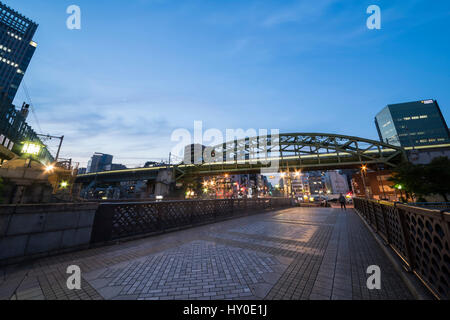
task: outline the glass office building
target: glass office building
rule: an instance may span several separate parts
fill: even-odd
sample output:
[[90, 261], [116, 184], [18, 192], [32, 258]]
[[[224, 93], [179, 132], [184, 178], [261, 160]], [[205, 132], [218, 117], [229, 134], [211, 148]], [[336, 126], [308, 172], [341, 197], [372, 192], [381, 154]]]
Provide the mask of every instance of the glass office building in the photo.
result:
[[436, 100], [425, 100], [398, 104], [388, 105], [376, 116], [375, 121], [381, 142], [404, 147], [414, 147], [449, 144], [450, 140], [449, 130], [438, 104]]
[[37, 45], [32, 39], [37, 29], [38, 25], [32, 21], [0, 2], [0, 92], [2, 98], [6, 96], [9, 100], [9, 103], [13, 101], [34, 53]]

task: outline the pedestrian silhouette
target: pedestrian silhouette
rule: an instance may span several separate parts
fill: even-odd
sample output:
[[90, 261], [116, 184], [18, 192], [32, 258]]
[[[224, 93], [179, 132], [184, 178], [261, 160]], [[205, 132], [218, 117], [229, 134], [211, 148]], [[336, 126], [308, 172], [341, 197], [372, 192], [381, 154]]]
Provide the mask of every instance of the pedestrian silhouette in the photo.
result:
[[339, 202], [341, 205], [341, 210], [346, 210], [346, 200], [345, 196], [341, 193], [339, 198]]

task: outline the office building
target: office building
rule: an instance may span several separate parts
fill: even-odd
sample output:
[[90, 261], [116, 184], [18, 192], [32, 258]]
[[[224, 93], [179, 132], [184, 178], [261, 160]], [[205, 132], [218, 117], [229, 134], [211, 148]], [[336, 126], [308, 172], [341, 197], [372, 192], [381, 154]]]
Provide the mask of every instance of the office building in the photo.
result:
[[183, 163], [187, 165], [192, 164], [194, 164], [198, 165], [203, 163], [203, 154], [206, 148], [206, 147], [200, 144], [193, 144], [185, 146], [184, 155], [184, 159]]
[[375, 121], [379, 136], [382, 142], [403, 147], [415, 147], [435, 145], [434, 146], [450, 144], [450, 137], [448, 127], [436, 100], [427, 100], [389, 105], [376, 116]]
[[312, 195], [317, 195], [326, 193], [325, 177], [325, 173], [318, 171], [307, 172], [307, 181], [309, 192]]
[[0, 95], [2, 99], [6, 99], [11, 103], [14, 99], [37, 46], [37, 44], [33, 41], [33, 37], [37, 29], [38, 25], [32, 21], [0, 2]]
[[114, 156], [106, 154], [100, 153], [96, 153], [92, 156], [91, 160], [89, 160], [87, 168], [87, 173], [92, 173], [105, 171], [109, 168], [111, 168], [113, 157]]
[[327, 192], [331, 193], [332, 194], [345, 194], [349, 192], [350, 190], [348, 182], [347, 176], [338, 170], [333, 170], [335, 171], [327, 171], [325, 175], [325, 181]]

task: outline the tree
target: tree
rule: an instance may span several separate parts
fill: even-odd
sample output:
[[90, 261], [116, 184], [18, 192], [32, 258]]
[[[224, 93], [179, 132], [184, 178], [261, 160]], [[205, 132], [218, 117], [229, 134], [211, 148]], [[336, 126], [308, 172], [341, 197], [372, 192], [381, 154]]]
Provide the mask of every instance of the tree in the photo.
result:
[[425, 170], [425, 174], [427, 182], [426, 189], [432, 194], [438, 194], [442, 196], [447, 203], [448, 201], [448, 194], [450, 194], [450, 159], [447, 157], [439, 157], [432, 160], [430, 164], [426, 166]]
[[433, 194], [439, 194], [448, 202], [448, 195], [450, 192], [450, 159], [447, 157], [434, 158], [430, 164], [424, 165], [419, 164], [415, 165], [408, 162], [401, 165], [395, 169], [392, 176], [389, 180], [393, 182], [398, 188], [401, 187], [407, 194], [411, 194], [419, 198]]
[[430, 193], [428, 191], [426, 188], [426, 184], [425, 169], [423, 165], [415, 165], [409, 162], [406, 162], [399, 166], [395, 169], [392, 176], [389, 180], [395, 184], [395, 187], [406, 192], [407, 197], [408, 199], [408, 194], [418, 197], [424, 196]]

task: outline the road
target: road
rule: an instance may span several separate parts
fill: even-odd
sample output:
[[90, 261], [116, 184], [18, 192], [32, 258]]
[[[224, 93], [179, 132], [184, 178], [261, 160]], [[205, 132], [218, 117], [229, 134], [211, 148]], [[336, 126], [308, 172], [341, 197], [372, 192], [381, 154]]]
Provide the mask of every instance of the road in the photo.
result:
[[[185, 300], [234, 299], [318, 300], [415, 299], [373, 236], [352, 209], [345, 211], [334, 208], [292, 208], [284, 210], [256, 215], [148, 238], [41, 259], [20, 265], [0, 269], [0, 299], [41, 300], [93, 299], [162, 300], [181, 299]], [[82, 273], [81, 290], [68, 290], [66, 283], [69, 276], [66, 271], [69, 265], [78, 265]], [[377, 265], [381, 270], [381, 290], [371, 290], [367, 288], [367, 267]]]

